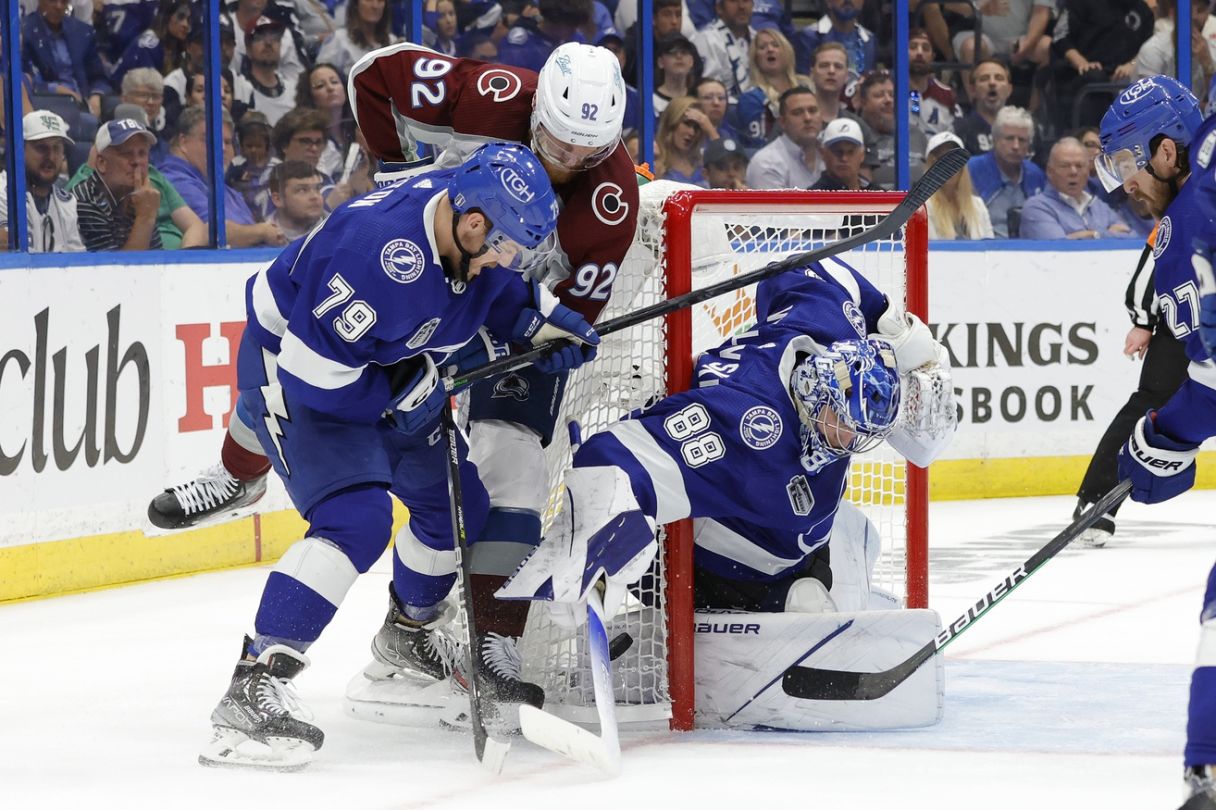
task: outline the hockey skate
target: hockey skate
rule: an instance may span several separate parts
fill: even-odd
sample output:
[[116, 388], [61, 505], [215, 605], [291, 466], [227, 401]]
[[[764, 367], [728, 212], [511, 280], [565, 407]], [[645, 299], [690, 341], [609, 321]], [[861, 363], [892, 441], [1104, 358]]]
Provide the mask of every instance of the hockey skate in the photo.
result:
[[227, 472], [222, 465], [216, 465], [189, 482], [168, 488], [154, 498], [148, 508], [148, 517], [151, 523], [161, 529], [183, 529], [233, 516], [262, 498], [266, 491], [267, 479], [265, 475], [248, 481], [240, 481]]
[[[517, 648], [517, 639], [495, 633], [478, 633], [472, 656], [474, 675], [483, 704], [484, 722], [494, 732], [500, 734], [519, 733], [518, 707], [523, 703], [540, 709], [544, 702], [544, 690], [538, 685], [522, 680], [521, 661]], [[457, 703], [442, 722], [452, 727], [469, 728], [468, 705]], [[468, 676], [464, 669], [464, 661], [459, 660], [453, 672], [452, 679], [457, 689], [468, 691]]]
[[[1115, 522], [1113, 516], [1107, 514], [1097, 519], [1091, 527], [1083, 532], [1077, 539], [1078, 545], [1088, 548], [1102, 548], [1112, 538], [1115, 532]], [[1074, 521], [1091, 505], [1083, 500], [1079, 500], [1072, 517]]]
[[1216, 810], [1216, 785], [1209, 767], [1205, 766], [1187, 768], [1184, 774], [1185, 783], [1190, 795], [1186, 802], [1178, 810]]
[[[298, 770], [310, 763], [312, 752], [321, 747], [325, 736], [320, 729], [304, 721], [312, 717], [295, 694], [291, 680], [309, 664], [308, 659], [302, 654], [284, 645], [273, 645], [261, 653], [255, 661], [242, 659], [236, 666], [229, 688], [211, 715], [214, 737], [199, 756], [199, 763], [206, 766], [235, 766], [284, 771]], [[242, 650], [247, 651], [253, 642], [246, 636]]]
[[451, 676], [454, 660], [458, 654], [455, 642], [441, 630], [455, 615], [455, 608], [446, 602], [440, 605], [440, 616], [424, 624], [413, 622], [404, 613], [390, 583], [390, 606], [383, 625], [372, 640], [371, 651], [375, 661], [365, 669], [365, 676], [372, 680], [394, 677], [421, 679], [424, 683], [443, 680]]

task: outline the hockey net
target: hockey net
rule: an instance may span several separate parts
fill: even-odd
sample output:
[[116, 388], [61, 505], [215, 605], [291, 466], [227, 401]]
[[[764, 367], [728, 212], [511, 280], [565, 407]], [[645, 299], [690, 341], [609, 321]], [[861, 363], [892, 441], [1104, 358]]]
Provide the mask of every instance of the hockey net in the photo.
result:
[[[620, 268], [603, 322], [673, 296], [754, 270], [790, 254], [805, 252], [875, 224], [903, 198], [903, 194], [882, 192], [708, 191], [658, 180], [642, 187], [638, 229], [634, 245]], [[639, 592], [607, 628], [615, 656], [613, 671], [618, 720], [623, 724], [668, 724], [680, 730], [693, 727], [692, 526], [688, 520], [662, 528], [658, 559]], [[666, 394], [688, 388], [695, 354], [754, 324], [753, 286], [605, 337], [596, 361], [570, 376], [560, 426], [577, 419], [584, 439]], [[872, 582], [911, 608], [927, 605], [926, 517], [927, 492], [924, 474], [886, 446], [855, 459], [846, 495], [878, 528], [884, 544]], [[575, 722], [596, 722], [584, 635], [552, 624], [543, 605], [532, 609], [521, 647], [525, 678], [545, 686], [546, 709]], [[872, 242], [839, 257], [889, 296], [925, 319], [926, 226], [922, 211], [893, 239]], [[548, 523], [561, 502], [562, 476], [570, 461], [569, 438], [560, 427], [548, 452], [551, 492]]]

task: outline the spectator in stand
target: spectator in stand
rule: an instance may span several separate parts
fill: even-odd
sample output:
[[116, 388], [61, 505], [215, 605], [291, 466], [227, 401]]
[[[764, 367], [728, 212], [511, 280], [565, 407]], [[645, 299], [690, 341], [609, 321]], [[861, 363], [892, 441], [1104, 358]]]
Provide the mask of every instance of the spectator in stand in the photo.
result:
[[[1028, 62], [1044, 66], [1049, 62], [1051, 39], [1047, 31], [1057, 4], [1055, 0], [1000, 0], [981, 7], [983, 35], [991, 44], [993, 54], [1005, 57], [1014, 67]], [[969, 54], [975, 41], [972, 36], [972, 44], [966, 48]]]
[[810, 87], [810, 78], [795, 74], [793, 48], [783, 35], [775, 29], [758, 30], [752, 41], [749, 76], [753, 86], [739, 97], [736, 115], [745, 148], [754, 152], [769, 142], [775, 135], [779, 100], [782, 94], [795, 86]]
[[[875, 71], [862, 78], [857, 93], [860, 104], [859, 111], [867, 150], [866, 165], [870, 170], [870, 179], [874, 185], [883, 188], [895, 188], [896, 168], [894, 88], [892, 77], [885, 71]], [[914, 126], [909, 133], [909, 142], [905, 148], [909, 149], [910, 178], [914, 183], [924, 172], [923, 156], [927, 145], [926, 134]]]
[[725, 87], [718, 79], [708, 78], [702, 78], [696, 85], [693, 92], [717, 133], [719, 138], [725, 139], [729, 138], [739, 142], [738, 131], [733, 121], [728, 102], [728, 95]]
[[520, 15], [499, 46], [499, 61], [504, 64], [520, 67], [539, 72], [551, 52], [562, 44], [576, 40], [580, 29], [592, 22], [592, 0], [539, 0], [540, 18]]
[[245, 69], [242, 74], [249, 84], [250, 96], [244, 100], [249, 107], [264, 113], [272, 126], [286, 113], [294, 108], [298, 79], [282, 71], [281, 52], [285, 29], [279, 21], [269, 17], [261, 17], [244, 37], [248, 55], [244, 62]]
[[225, 182], [239, 192], [258, 220], [265, 218], [260, 216], [260, 203], [263, 193], [269, 201], [268, 183], [272, 157], [271, 142], [272, 130], [264, 114], [250, 109], [241, 118], [236, 131], [240, 152], [227, 171]]
[[826, 14], [816, 23], [801, 30], [796, 37], [794, 44], [797, 56], [796, 67], [799, 73], [807, 73], [812, 63], [812, 55], [823, 42], [837, 42], [845, 47], [850, 77], [856, 78], [869, 71], [875, 66], [876, 40], [873, 33], [857, 21], [866, 0], [826, 0]]
[[704, 173], [708, 187], [713, 189], [744, 190], [748, 188], [745, 179], [748, 163], [747, 155], [740, 144], [732, 138], [722, 138], [708, 142], [704, 150]]
[[[941, 4], [909, 0], [910, 11], [922, 18], [924, 28], [928, 31], [935, 48], [949, 60], [970, 63], [974, 62], [975, 28], [972, 2], [960, 2]], [[977, 4], [986, 24], [990, 14], [1003, 13], [1008, 6], [1008, 0], [979, 0]], [[986, 58], [992, 55], [992, 45], [985, 28], [979, 58]]]
[[695, 99], [688, 95], [672, 100], [659, 119], [655, 144], [656, 177], [663, 179], [706, 187], [707, 182], [702, 170], [702, 144], [705, 139], [705, 129], [711, 126], [705, 113], [698, 107]]
[[672, 99], [689, 95], [699, 77], [699, 61], [696, 48], [691, 41], [677, 33], [670, 35], [656, 45], [656, 58], [658, 67], [654, 77], [654, 91], [652, 99], [653, 110], [656, 117], [660, 116]]
[[111, 81], [116, 84], [121, 84], [126, 73], [135, 68], [151, 68], [162, 76], [182, 67], [191, 30], [191, 20], [192, 8], [190, 0], [169, 0], [160, 6], [153, 24], [126, 47], [114, 68]]
[[1005, 108], [1012, 90], [1009, 69], [1001, 60], [990, 58], [980, 61], [970, 73], [970, 86], [973, 108], [969, 114], [955, 122], [953, 130], [963, 141], [965, 147], [973, 156], [989, 152], [993, 149], [992, 125], [1001, 109]]
[[[682, 14], [682, 0], [654, 0], [652, 15], [652, 34], [655, 45], [655, 56], [657, 61], [657, 45], [667, 37], [679, 33], [690, 39], [695, 35], [695, 28], [691, 23], [684, 25], [689, 18]], [[624, 31], [625, 55], [623, 67], [623, 75], [629, 84], [636, 85], [640, 83], [640, 75], [637, 71], [636, 34], [633, 19], [636, 14], [636, 8], [630, 11], [630, 24], [625, 28], [620, 27], [621, 10], [632, 5], [628, 2], [617, 4], [617, 30]]]
[[961, 116], [953, 90], [939, 80], [933, 73], [934, 50], [927, 32], [917, 27], [909, 32], [909, 72], [910, 122], [928, 137], [943, 131], [949, 131], [957, 118]]
[[457, 40], [459, 35], [456, 8], [454, 0], [427, 0], [424, 9], [424, 44], [445, 55], [455, 57], [458, 50]]
[[743, 92], [751, 88], [749, 72], [749, 57], [751, 42], [756, 33], [750, 24], [754, 5], [753, 0], [715, 0], [716, 19], [700, 29], [692, 40], [705, 63], [703, 75], [718, 79], [726, 86], [732, 102], [736, 102]]
[[460, 56], [487, 62], [498, 62], [498, 48], [496, 42], [488, 35], [480, 33], [467, 34], [460, 39], [459, 50]]
[[[123, 78], [121, 100], [123, 104], [137, 105], [143, 112], [143, 122], [146, 127], [157, 139], [157, 143], [153, 146], [150, 157], [153, 165], [158, 165], [168, 152], [167, 144], [162, 144], [161, 140], [167, 135], [168, 125], [163, 103], [164, 84], [162, 75], [153, 68], [140, 67], [129, 70]], [[116, 110], [115, 117], [132, 117], [129, 115], [118, 115]]]
[[[636, 88], [626, 82], [625, 88], [626, 96], [626, 108], [622, 126], [624, 130], [637, 129], [640, 123], [640, 117], [641, 112], [640, 97]], [[626, 49], [624, 40], [618, 33], [612, 32], [601, 37], [595, 44], [612, 52], [617, 58], [624, 72], [626, 56]]]
[[[301, 161], [318, 171], [322, 179], [323, 196], [327, 198], [335, 189], [334, 179], [319, 170], [319, 163], [327, 142], [326, 135], [330, 117], [318, 110], [306, 108], [296, 108], [284, 115], [274, 127], [272, 133], [272, 144], [278, 157], [271, 159], [270, 168], [281, 162]], [[252, 208], [256, 214], [260, 214], [263, 219], [269, 216], [274, 210], [273, 198], [270, 193], [273, 189], [268, 175], [264, 182], [264, 194], [258, 196], [258, 204]], [[336, 206], [336, 202], [330, 205], [330, 209]]]
[[976, 192], [983, 200], [988, 209], [995, 236], [999, 238], [1017, 237], [1016, 228], [1011, 228], [1010, 214], [1017, 218], [1025, 201], [1042, 190], [1045, 184], [1044, 172], [1028, 158], [1034, 137], [1034, 123], [1029, 113], [1021, 108], [1008, 106], [1001, 109], [992, 124], [993, 148], [989, 153], [972, 157], [967, 164]]
[[812, 56], [811, 85], [818, 99], [822, 120], [830, 121], [840, 117], [853, 116], [841, 103], [841, 94], [849, 76], [846, 49], [841, 43], [828, 41], [823, 43], [816, 48]]
[[345, 81], [335, 66], [319, 62], [303, 74], [297, 89], [296, 108], [317, 109], [327, 115], [329, 122], [326, 132], [327, 143], [316, 167], [324, 174], [331, 177], [338, 176], [343, 170], [350, 152], [355, 146], [355, 135], [356, 125], [347, 100]]
[[[1057, 101], [1056, 122], [1061, 131], [1072, 127], [1074, 103], [1083, 87], [1091, 83], [1127, 81], [1134, 75], [1136, 56], [1142, 44], [1151, 36], [1154, 22], [1152, 12], [1144, 0], [1060, 0], [1060, 15], [1054, 30], [1052, 47], [1056, 62], [1055, 82]], [[1080, 112], [1080, 123], [1094, 123], [1099, 121], [1111, 99], [1107, 95], [1090, 96]]]
[[76, 197], [82, 241], [89, 251], [137, 250], [162, 249], [162, 243], [156, 223], [162, 194], [150, 181], [149, 151], [156, 138], [134, 119], [120, 119], [108, 123], [99, 128], [96, 140], [96, 168], [72, 189]]
[[101, 98], [114, 91], [100, 58], [94, 27], [67, 15], [68, 0], [39, 0], [37, 10], [28, 14], [21, 21], [21, 51], [24, 70], [33, 75], [33, 93], [38, 94], [52, 94], [69, 96], [82, 105], [82, 114], [91, 117], [82, 121], [79, 131], [96, 130], [101, 114]]
[[1046, 173], [1048, 185], [1023, 204], [1019, 237], [1027, 239], [1091, 239], [1132, 236], [1130, 227], [1101, 199], [1086, 190], [1090, 161], [1084, 146], [1076, 138], [1066, 137], [1056, 142], [1050, 151]]
[[391, 31], [391, 14], [385, 0], [348, 0], [345, 25], [339, 29], [325, 41], [317, 55], [317, 61], [333, 65], [343, 74], [348, 73], [355, 63], [367, 53], [394, 43], [396, 38]]
[[[678, 31], [692, 40], [698, 28], [714, 20], [713, 0], [709, 0], [705, 18], [699, 21], [693, 15], [688, 3], [681, 0], [654, 0], [653, 5], [655, 13], [651, 23], [656, 37]], [[615, 27], [619, 31], [623, 31], [627, 42], [631, 41], [634, 26], [637, 21], [638, 3], [622, 2], [618, 0], [614, 14]], [[657, 12], [660, 6], [666, 8], [679, 7], [679, 13], [668, 12], [661, 19]], [[665, 30], [659, 33], [660, 26]]]
[[99, 8], [93, 20], [101, 52], [101, 57], [108, 74], [112, 72], [128, 46], [155, 23], [159, 4], [158, 0], [106, 0]]
[[323, 187], [325, 180], [316, 169], [304, 162], [288, 160], [275, 166], [270, 175], [270, 188], [275, 209], [269, 220], [277, 228], [289, 242], [308, 234], [325, 216]]
[[820, 163], [818, 135], [823, 125], [816, 94], [808, 88], [797, 86], [782, 93], [778, 106], [781, 134], [753, 156], [747, 170], [746, 179], [748, 187], [756, 189], [807, 189], [818, 180], [823, 168]]
[[[926, 202], [930, 239], [993, 239], [994, 234], [988, 211], [982, 199], [975, 194], [969, 170], [965, 167], [951, 178]], [[926, 169], [930, 167], [944, 154], [952, 148], [963, 146], [962, 140], [952, 132], [940, 132], [929, 139], [925, 156]]]
[[825, 169], [810, 189], [834, 191], [848, 190], [852, 191], [865, 190], [871, 188], [871, 182], [863, 175], [862, 170], [866, 152], [866, 146], [861, 125], [849, 118], [838, 118], [828, 123], [821, 136], [821, 148]]
[[[1156, 12], [1158, 16], [1152, 36], [1143, 44], [1137, 54], [1133, 79], [1165, 74], [1173, 76], [1175, 72], [1175, 55], [1174, 32], [1176, 17], [1176, 0], [1156, 0]], [[1193, 0], [1191, 7], [1192, 24], [1191, 33], [1192, 80], [1191, 87], [1197, 98], [1203, 99], [1210, 83], [1216, 72], [1216, 19], [1212, 18], [1207, 0]]]
[[[74, 142], [68, 135], [68, 125], [63, 118], [51, 111], [34, 111], [23, 116], [24, 152], [28, 241], [30, 252], [80, 252], [85, 250], [79, 230], [76, 196], [67, 191], [59, 181], [65, 164], [66, 147]], [[8, 247], [7, 171], [0, 171], [0, 246]]]
[[[248, 34], [259, 25], [264, 17], [279, 23], [287, 34], [281, 41], [278, 70], [285, 80], [296, 80], [310, 62], [302, 30], [296, 14], [295, 5], [289, 0], [231, 0], [225, 7], [224, 15], [221, 19], [221, 31], [227, 25], [234, 32], [231, 55], [226, 63], [236, 76], [248, 75], [248, 71], [244, 65], [249, 39]], [[240, 86], [234, 88], [238, 99], [242, 98]]]
[[[210, 220], [208, 189], [209, 164], [208, 159], [206, 114], [203, 106], [186, 107], [177, 124], [169, 154], [162, 163], [161, 171], [205, 224]], [[223, 189], [225, 222], [227, 241], [232, 247], [267, 246], [282, 246], [288, 241], [273, 222], [257, 223], [250, 209], [237, 191], [226, 184]], [[230, 114], [224, 111], [222, 130], [224, 168], [228, 169], [234, 156], [233, 123]]]

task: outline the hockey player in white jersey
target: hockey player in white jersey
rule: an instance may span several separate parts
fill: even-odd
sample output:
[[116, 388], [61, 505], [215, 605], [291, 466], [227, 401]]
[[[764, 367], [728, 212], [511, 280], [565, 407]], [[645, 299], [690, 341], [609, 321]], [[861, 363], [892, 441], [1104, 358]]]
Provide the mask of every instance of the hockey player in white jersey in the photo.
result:
[[[464, 358], [467, 345], [482, 328], [523, 343], [568, 337], [580, 348], [551, 354], [544, 364], [552, 371], [575, 367], [593, 356], [598, 337], [581, 316], [555, 302], [548, 290], [508, 269], [519, 250], [535, 247], [553, 233], [558, 209], [551, 185], [535, 156], [518, 145], [492, 144], [479, 149], [464, 165], [404, 180], [343, 205], [320, 227], [287, 248], [270, 266], [250, 279], [245, 292], [249, 319], [237, 360], [241, 394], [262, 446], [309, 528], [306, 537], [290, 547], [268, 577], [251, 636], [245, 638], [230, 686], [213, 713], [214, 741], [200, 756], [202, 764], [292, 768], [304, 766], [323, 741], [322, 731], [299, 716], [291, 681], [309, 663], [304, 654], [332, 618], [353, 581], [382, 554], [392, 536], [391, 493], [411, 509], [408, 527], [398, 539], [391, 586], [397, 654], [441, 677], [451, 670], [435, 630], [448, 618], [442, 601], [455, 581], [454, 568], [441, 563], [454, 555], [439, 413], [447, 397], [436, 366]], [[474, 536], [484, 524], [489, 501], [460, 442], [465, 521]], [[538, 689], [476, 664], [473, 675], [486, 693], [505, 701], [542, 700]]]
[[[756, 294], [757, 325], [697, 358], [695, 390], [675, 394], [589, 438], [578, 451], [566, 479], [567, 506], [541, 547], [499, 593], [501, 598], [534, 598], [577, 605], [602, 576], [606, 581], [605, 608], [609, 616], [654, 557], [656, 525], [687, 517], [695, 518], [695, 594], [699, 608], [768, 612], [833, 610], [827, 544], [847, 482], [850, 457], [887, 440], [917, 464], [928, 464], [954, 433], [954, 409], [943, 352], [922, 322], [897, 308], [858, 273], [834, 259], [760, 282]], [[900, 420], [901, 378], [930, 367], [938, 368], [934, 397], [919, 392]]]
[[[1216, 178], [1213, 174], [1216, 145], [1216, 118], [1202, 119], [1197, 100], [1187, 88], [1169, 76], [1153, 76], [1132, 84], [1117, 97], [1101, 121], [1102, 153], [1094, 160], [1099, 176], [1109, 190], [1120, 186], [1160, 217], [1155, 248], [1154, 286], [1170, 329], [1184, 343], [1190, 362], [1187, 379], [1165, 405], [1144, 415], [1119, 455], [1119, 478], [1132, 481], [1131, 499], [1146, 503], [1166, 502], [1194, 485], [1199, 445], [1216, 433], [1216, 281], [1212, 268], [1216, 234]], [[1201, 618], [1201, 639], [1191, 687], [1184, 765], [1187, 784], [1191, 793], [1184, 810], [1216, 810], [1216, 636], [1216, 566], [1209, 575]]]

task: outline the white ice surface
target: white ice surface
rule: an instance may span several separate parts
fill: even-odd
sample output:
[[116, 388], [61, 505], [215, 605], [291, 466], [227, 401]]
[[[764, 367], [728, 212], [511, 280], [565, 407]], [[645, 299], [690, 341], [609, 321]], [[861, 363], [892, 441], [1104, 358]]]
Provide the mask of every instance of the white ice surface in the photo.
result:
[[[646, 807], [749, 808], [1015, 808], [1019, 810], [1176, 808], [1182, 798], [1180, 778], [1187, 691], [1204, 585], [1216, 551], [1216, 493], [1192, 493], [1163, 506], [1125, 505], [1115, 541], [1104, 550], [1067, 549], [948, 648], [945, 721], [933, 728], [912, 732], [804, 734], [725, 732], [624, 735], [624, 775], [611, 781], [517, 740], [499, 778], [476, 765], [470, 739], [458, 733], [374, 725], [344, 716], [340, 702], [346, 682], [363, 663], [386, 604], [387, 558], [356, 583], [336, 620], [309, 653], [314, 665], [298, 679], [300, 691], [328, 736], [313, 765], [301, 774], [268, 774], [201, 768], [195, 759], [209, 732], [208, 715], [227, 683], [244, 632], [251, 627], [266, 568], [251, 568], [0, 607], [0, 808], [234, 809], [246, 806], [307, 810], [314, 808], [641, 808]], [[931, 603], [948, 623], [1067, 523], [1074, 503], [1069, 497], [933, 504]]]

